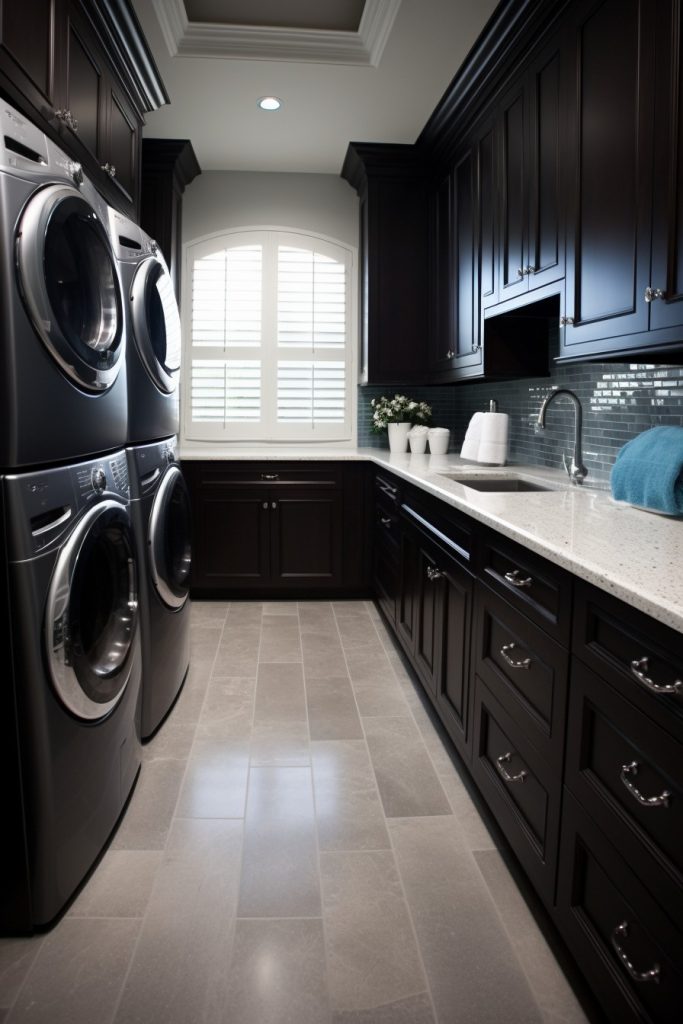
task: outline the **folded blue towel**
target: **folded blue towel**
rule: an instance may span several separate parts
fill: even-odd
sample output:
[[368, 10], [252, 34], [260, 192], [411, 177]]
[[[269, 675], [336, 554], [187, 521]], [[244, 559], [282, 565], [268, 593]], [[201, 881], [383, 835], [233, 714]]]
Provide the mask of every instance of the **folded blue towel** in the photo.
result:
[[656, 427], [642, 433], [625, 444], [619, 452], [611, 474], [612, 495], [615, 499], [645, 508], [671, 515], [683, 516], [683, 427]]

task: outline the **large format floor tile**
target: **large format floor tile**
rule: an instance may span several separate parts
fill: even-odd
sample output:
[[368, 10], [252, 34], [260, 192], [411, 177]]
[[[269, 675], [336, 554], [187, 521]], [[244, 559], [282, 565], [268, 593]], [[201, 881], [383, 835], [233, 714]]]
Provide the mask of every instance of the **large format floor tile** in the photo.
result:
[[191, 607], [192, 664], [178, 701], [153, 739], [144, 746], [140, 779], [113, 842], [66, 916], [48, 935], [25, 939], [0, 939], [0, 1023], [20, 1024], [378, 1024], [586, 1024], [579, 1005], [504, 864], [453, 755], [372, 601], [198, 602]]
[[239, 917], [279, 918], [320, 916], [319, 874], [311, 770], [303, 767], [251, 766], [245, 823], [244, 847], [239, 902]]

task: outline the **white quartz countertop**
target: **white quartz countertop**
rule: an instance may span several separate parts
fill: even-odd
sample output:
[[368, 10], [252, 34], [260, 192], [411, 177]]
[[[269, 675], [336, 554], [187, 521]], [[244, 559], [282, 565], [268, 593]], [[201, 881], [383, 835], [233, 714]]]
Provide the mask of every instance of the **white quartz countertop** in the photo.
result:
[[[613, 502], [608, 490], [591, 487], [589, 477], [583, 487], [570, 486], [564, 472], [529, 466], [486, 467], [461, 460], [458, 456], [391, 454], [387, 450], [371, 448], [344, 449], [299, 447], [203, 448], [180, 450], [182, 460], [239, 460], [372, 461], [449, 504], [673, 628], [683, 633], [683, 520], [658, 515]], [[463, 476], [507, 477], [520, 475], [554, 489], [540, 492], [477, 492], [442, 475], [453, 472]]]

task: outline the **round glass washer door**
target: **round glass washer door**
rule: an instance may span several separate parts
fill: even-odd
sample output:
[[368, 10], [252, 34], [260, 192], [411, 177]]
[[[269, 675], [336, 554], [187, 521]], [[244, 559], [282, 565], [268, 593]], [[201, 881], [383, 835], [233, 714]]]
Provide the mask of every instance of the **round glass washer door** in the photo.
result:
[[189, 580], [191, 565], [191, 525], [189, 493], [181, 472], [177, 466], [171, 465], [166, 471], [156, 492], [149, 519], [148, 542], [151, 576], [159, 597], [171, 609], [178, 610], [184, 605], [189, 593]]
[[130, 676], [138, 614], [137, 578], [132, 527], [128, 511], [118, 502], [106, 499], [100, 502], [86, 514], [60, 551], [49, 588], [45, 625], [45, 641], [52, 684], [60, 701], [77, 719], [98, 720], [112, 711], [122, 697]]
[[113, 386], [123, 363], [124, 341], [124, 321], [121, 291], [112, 250], [106, 230], [94, 209], [76, 189], [68, 185], [50, 185], [35, 193], [25, 207], [18, 227], [16, 255], [20, 289], [34, 329], [63, 372], [81, 388], [95, 393]]
[[148, 375], [157, 388], [165, 394], [171, 394], [177, 390], [181, 359], [181, 325], [172, 281], [164, 262], [156, 256], [143, 261], [138, 268], [133, 279], [130, 296], [132, 309], [133, 333], [138, 353]]

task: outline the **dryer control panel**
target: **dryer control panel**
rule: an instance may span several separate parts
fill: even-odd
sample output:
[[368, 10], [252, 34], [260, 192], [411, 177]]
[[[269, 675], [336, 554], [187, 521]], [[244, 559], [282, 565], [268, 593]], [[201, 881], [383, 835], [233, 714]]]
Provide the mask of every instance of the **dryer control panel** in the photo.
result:
[[177, 437], [172, 437], [165, 440], [147, 445], [143, 445], [128, 449], [129, 467], [131, 482], [131, 497], [134, 499], [143, 497], [154, 492], [158, 486], [165, 471], [169, 465], [177, 462]]
[[118, 453], [74, 465], [7, 476], [4, 481], [9, 521], [11, 561], [21, 561], [61, 544], [81, 512], [104, 498], [116, 498], [127, 507], [129, 499], [129, 487], [127, 463], [125, 452]]

